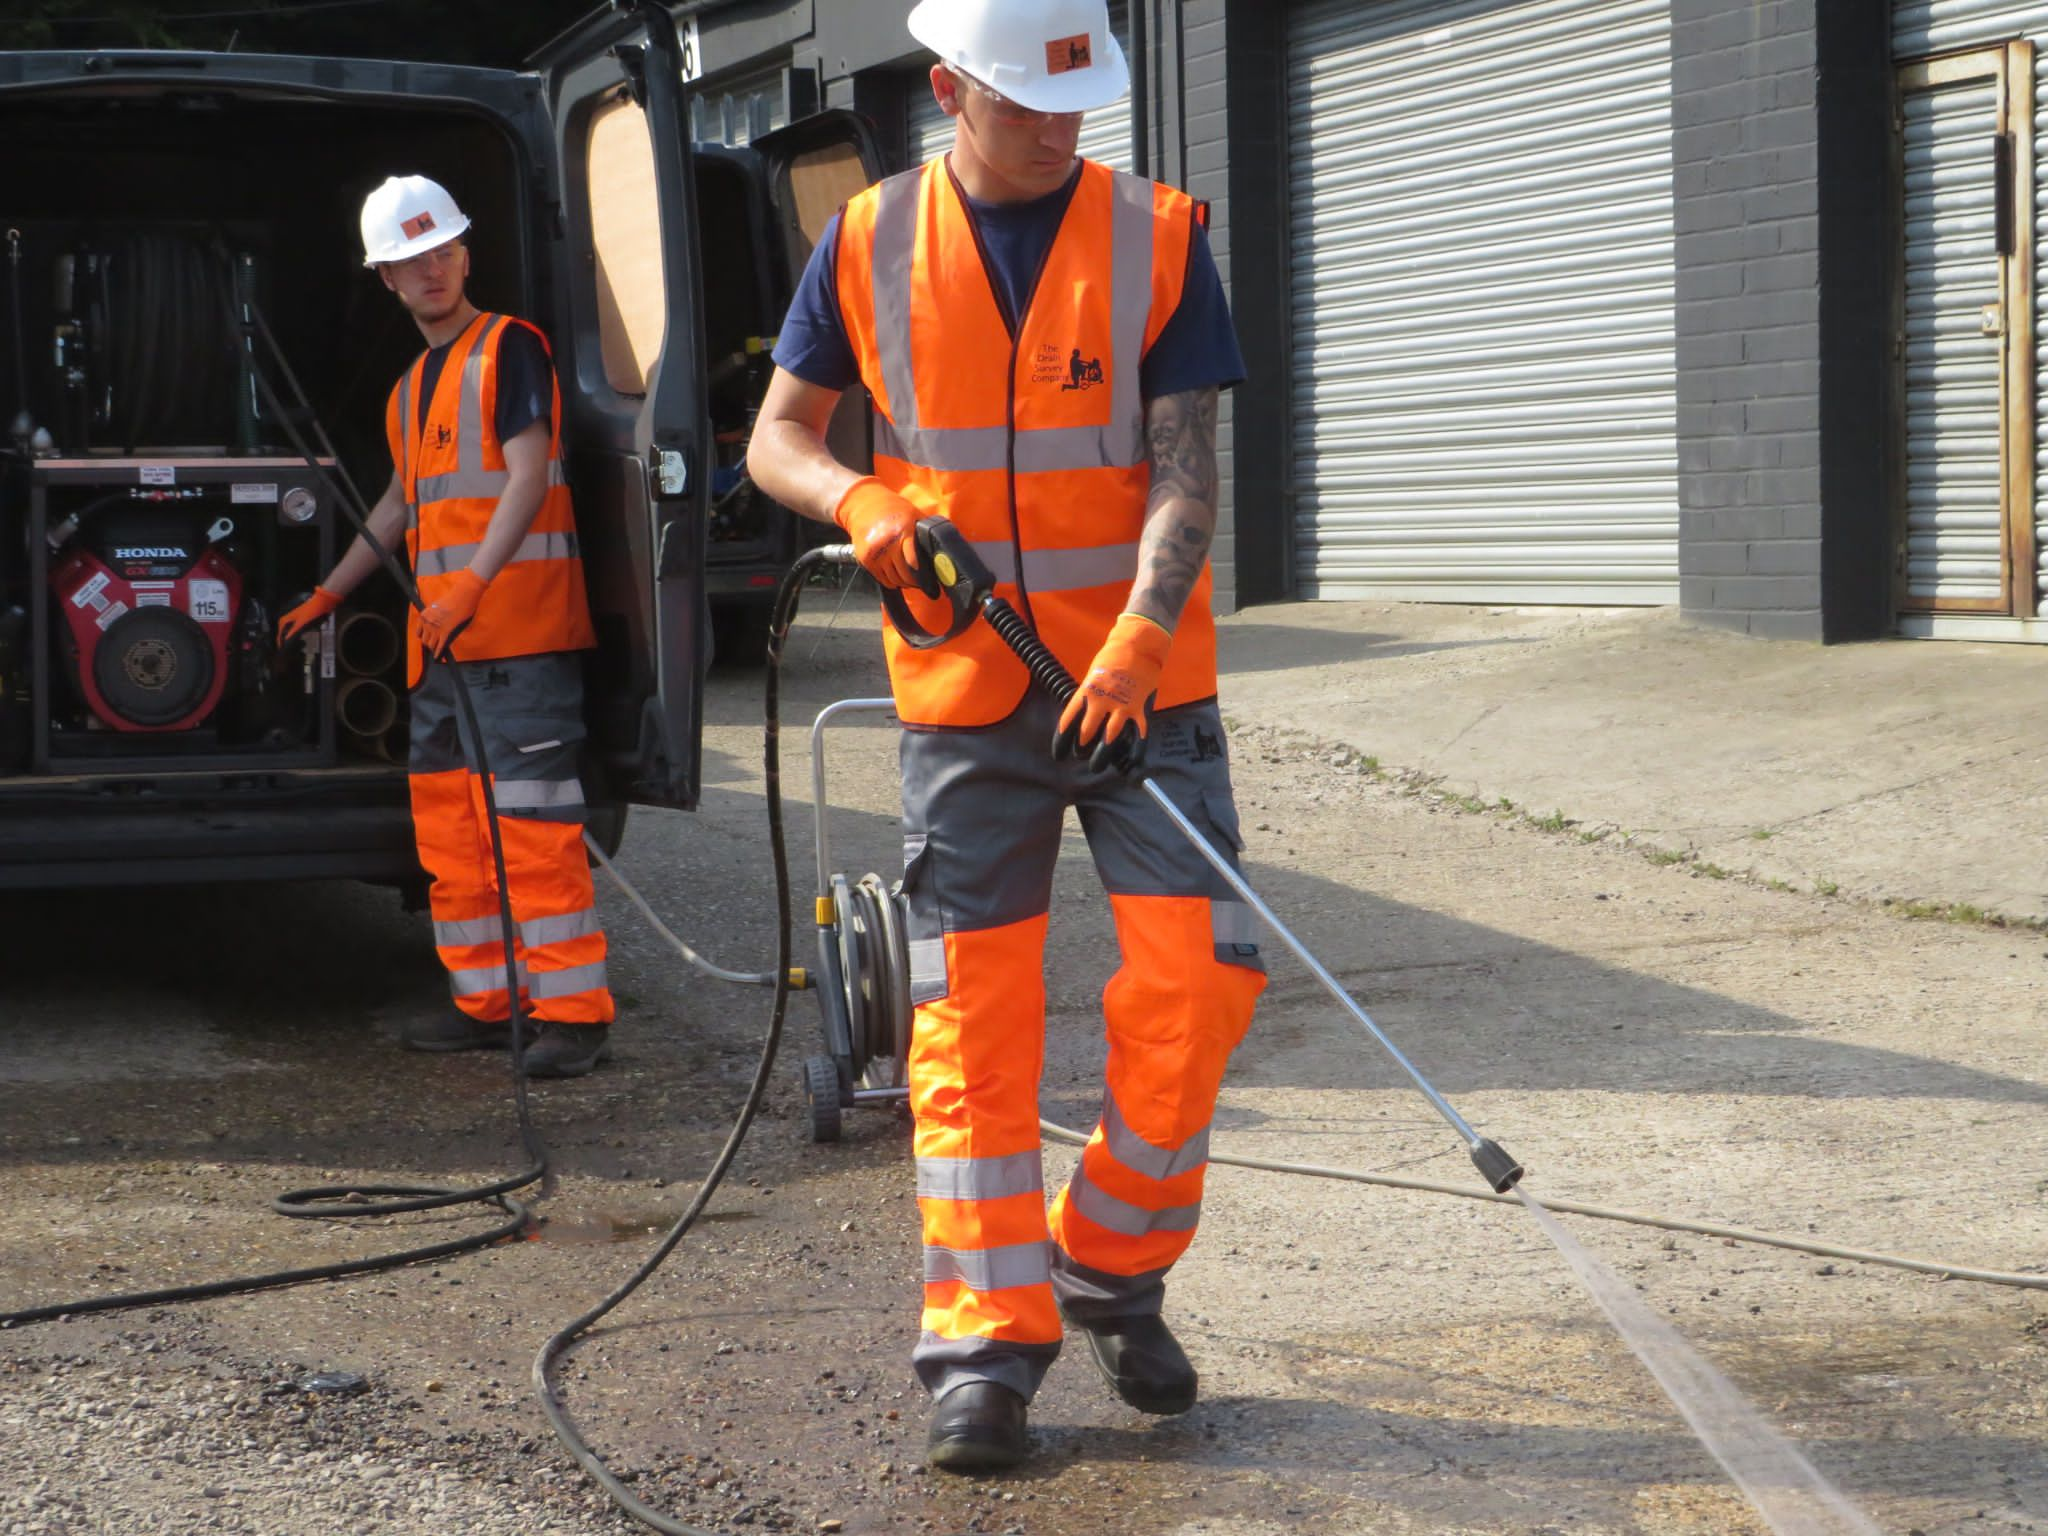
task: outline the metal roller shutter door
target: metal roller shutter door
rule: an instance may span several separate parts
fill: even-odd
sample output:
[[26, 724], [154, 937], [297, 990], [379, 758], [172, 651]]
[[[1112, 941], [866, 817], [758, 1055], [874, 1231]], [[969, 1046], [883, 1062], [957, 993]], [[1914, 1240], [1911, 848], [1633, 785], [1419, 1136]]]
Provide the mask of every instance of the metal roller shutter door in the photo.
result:
[[1289, 38], [1295, 536], [1301, 596], [1620, 604], [1675, 602], [1677, 595], [1677, 478], [1669, 0], [1312, 0], [1292, 15]]
[[[1122, 101], [1084, 116], [1079, 144], [1079, 154], [1123, 171], [1132, 170], [1132, 128], [1129, 96]], [[953, 122], [941, 111], [921, 76], [912, 76], [907, 91], [906, 135], [909, 163], [920, 164], [948, 150], [953, 138]], [[1111, 28], [1120, 41], [1127, 44], [1126, 4], [1112, 3], [1109, 8]]]
[[1993, 183], [1984, 170], [1985, 148], [1998, 130], [1996, 82], [1982, 81], [1911, 95], [1904, 102], [1907, 593], [1910, 599], [1998, 599], [2003, 596], [2003, 511], [2000, 499], [1999, 342], [1981, 334], [1978, 315], [1984, 299], [1999, 294]]
[[[1903, 61], [1980, 45], [2027, 39], [2048, 47], [2048, 2], [2035, 0], [1897, 0], [1893, 7], [1892, 33], [1894, 58]], [[2039, 513], [2048, 502], [2048, 347], [2042, 347], [2036, 361], [2034, 507], [2036, 589], [2043, 611], [2048, 611], [2048, 522]], [[2048, 280], [2048, 156], [2037, 152], [2035, 172], [2036, 336], [2048, 335], [2048, 318], [2044, 318], [2041, 280]], [[2034, 99], [2036, 124], [2048, 121], [2048, 71], [2037, 71]], [[1913, 513], [1909, 486], [1909, 529]]]

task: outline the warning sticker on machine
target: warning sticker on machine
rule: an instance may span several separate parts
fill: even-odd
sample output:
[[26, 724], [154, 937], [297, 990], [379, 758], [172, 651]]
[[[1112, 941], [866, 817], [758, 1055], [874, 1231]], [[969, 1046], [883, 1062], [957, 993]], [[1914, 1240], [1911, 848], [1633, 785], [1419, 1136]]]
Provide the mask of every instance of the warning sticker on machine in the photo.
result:
[[129, 611], [127, 603], [117, 601], [108, 605], [97, 616], [95, 620], [97, 627], [104, 631], [120, 617]]
[[194, 579], [189, 583], [188, 614], [195, 620], [202, 623], [226, 623], [229, 619], [228, 588], [226, 582], [210, 579]]
[[172, 592], [160, 590], [137, 590], [135, 597], [137, 607], [170, 607], [172, 603]]
[[174, 465], [164, 464], [146, 464], [139, 466], [140, 484], [147, 486], [171, 486], [176, 484], [176, 469]]
[[274, 483], [234, 483], [231, 488], [231, 502], [235, 504], [275, 504], [279, 499], [279, 486]]
[[107, 605], [100, 595], [110, 581], [109, 575], [103, 571], [96, 574], [71, 595], [71, 602], [82, 609], [89, 606], [103, 608]]

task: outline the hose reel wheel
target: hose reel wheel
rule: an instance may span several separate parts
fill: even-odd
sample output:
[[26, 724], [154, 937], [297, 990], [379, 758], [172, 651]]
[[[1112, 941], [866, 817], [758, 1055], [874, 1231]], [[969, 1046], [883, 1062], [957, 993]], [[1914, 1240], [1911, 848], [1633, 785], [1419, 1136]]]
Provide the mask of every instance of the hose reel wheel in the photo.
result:
[[872, 1089], [904, 1086], [911, 1016], [907, 941], [900, 892], [887, 887], [878, 875], [870, 873], [854, 885], [842, 875], [833, 876], [834, 897], [839, 915], [839, 948], [851, 1050], [850, 1075], [859, 1086]]
[[907, 1081], [907, 1063], [912, 1021], [906, 911], [899, 884], [887, 887], [879, 876], [871, 873], [856, 888], [862, 919], [878, 937], [875, 999], [868, 1071], [863, 1075], [863, 1087], [903, 1087]]

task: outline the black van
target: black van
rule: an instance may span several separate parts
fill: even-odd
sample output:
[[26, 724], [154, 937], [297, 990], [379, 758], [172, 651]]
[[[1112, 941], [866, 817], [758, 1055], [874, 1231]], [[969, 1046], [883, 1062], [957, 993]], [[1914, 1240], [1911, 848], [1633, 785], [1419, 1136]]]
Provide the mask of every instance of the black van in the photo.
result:
[[770, 365], [765, 351], [816, 231], [877, 167], [871, 137], [850, 114], [819, 114], [741, 150], [688, 142], [681, 49], [666, 9], [622, 1], [553, 43], [529, 73], [351, 59], [140, 51], [0, 53], [0, 284], [0, 889], [274, 877], [417, 881], [406, 796], [401, 600], [388, 578], [373, 578], [328, 625], [319, 646], [276, 651], [276, 617], [311, 588], [352, 534], [333, 489], [342, 470], [374, 501], [391, 474], [382, 428], [387, 391], [421, 346], [415, 328], [360, 258], [357, 216], [365, 194], [392, 172], [426, 174], [449, 188], [472, 221], [473, 300], [536, 321], [552, 340], [563, 397], [563, 432], [598, 640], [586, 677], [591, 801], [615, 827], [627, 803], [691, 808], [698, 797], [701, 676], [713, 622], [744, 646], [765, 594], [795, 553], [793, 523], [744, 479], [745, 441]]

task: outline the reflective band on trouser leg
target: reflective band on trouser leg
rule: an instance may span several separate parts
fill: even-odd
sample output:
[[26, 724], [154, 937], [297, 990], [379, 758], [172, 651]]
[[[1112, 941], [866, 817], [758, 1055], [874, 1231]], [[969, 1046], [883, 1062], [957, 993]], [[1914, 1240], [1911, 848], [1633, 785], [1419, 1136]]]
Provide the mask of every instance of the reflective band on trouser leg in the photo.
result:
[[917, 1007], [908, 1064], [924, 1243], [924, 1334], [912, 1357], [921, 1380], [935, 1396], [968, 1380], [997, 1380], [1030, 1398], [1059, 1349], [1061, 1329], [1050, 1286], [1051, 1251], [1039, 1159], [1037, 1088], [1043, 1061], [1043, 949], [1047, 919], [1041, 915], [1010, 924], [944, 936], [948, 995]]
[[[530, 1013], [537, 1019], [570, 1024], [611, 1023], [615, 1006], [606, 979], [607, 942], [594, 909], [594, 891], [580, 824], [507, 813], [501, 803], [500, 823], [514, 910], [524, 948]], [[499, 794], [521, 788], [518, 781], [499, 780]]]
[[1063, 1304], [1075, 1316], [1114, 1316], [1157, 1311], [1166, 1272], [1193, 1239], [1201, 1205], [1210, 1122], [1230, 1053], [1245, 1034], [1266, 979], [1261, 972], [1216, 960], [1211, 902], [1205, 897], [1112, 895], [1111, 902], [1124, 961], [1104, 993], [1109, 1042], [1104, 1115], [1082, 1154], [1081, 1165], [1052, 1208], [1051, 1225], [1059, 1250], [1054, 1283]]
[[[505, 983], [504, 960], [496, 886], [483, 829], [477, 817], [469, 773], [458, 769], [409, 775], [417, 852], [431, 880], [429, 900], [439, 958], [447, 971], [455, 1004], [464, 1013], [483, 1020], [508, 1020], [513, 1011]], [[515, 955], [523, 975], [523, 955], [515, 936]]]

